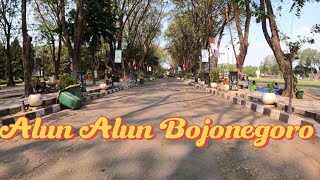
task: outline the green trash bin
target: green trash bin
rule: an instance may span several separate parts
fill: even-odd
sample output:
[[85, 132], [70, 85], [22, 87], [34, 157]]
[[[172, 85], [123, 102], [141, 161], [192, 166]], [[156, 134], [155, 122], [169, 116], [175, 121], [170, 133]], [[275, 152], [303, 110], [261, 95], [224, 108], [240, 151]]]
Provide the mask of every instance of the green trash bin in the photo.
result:
[[297, 91], [296, 94], [297, 99], [303, 99], [304, 93], [304, 91]]
[[59, 103], [69, 108], [75, 110], [73, 109], [77, 109], [81, 107], [82, 100], [78, 97], [67, 91], [60, 91], [59, 94], [58, 99]]
[[78, 97], [78, 98], [82, 98], [82, 96], [80, 86], [79, 84], [74, 84], [76, 85], [71, 85], [65, 88], [63, 91], [66, 91]]

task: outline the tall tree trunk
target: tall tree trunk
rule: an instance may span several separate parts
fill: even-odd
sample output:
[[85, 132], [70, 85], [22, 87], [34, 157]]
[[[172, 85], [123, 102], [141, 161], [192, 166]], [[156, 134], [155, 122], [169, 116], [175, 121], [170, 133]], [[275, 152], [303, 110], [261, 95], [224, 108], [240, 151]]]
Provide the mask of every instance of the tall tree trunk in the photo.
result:
[[84, 7], [83, 0], [78, 0], [76, 3], [77, 8], [75, 24], [74, 33], [74, 48], [73, 57], [74, 75], [75, 79], [77, 79], [77, 74], [80, 70], [80, 62], [81, 48], [83, 32], [84, 14]]
[[53, 34], [51, 34], [51, 44], [52, 48], [51, 46], [52, 51], [51, 49], [52, 58], [52, 62], [54, 66], [55, 74], [54, 73], [55, 78], [58, 76], [56, 70], [56, 50], [55, 43], [55, 39]]
[[65, 12], [65, 0], [60, 0], [61, 20], [61, 26], [63, 33], [64, 39], [64, 43], [66, 46], [68, 50], [69, 59], [70, 58], [74, 57], [73, 56], [73, 48], [71, 43], [71, 39], [69, 35], [66, 23]]
[[33, 89], [31, 83], [31, 71], [30, 66], [31, 56], [30, 51], [31, 53], [31, 43], [32, 39], [28, 34], [27, 24], [26, 19], [26, 10], [27, 12], [26, 6], [27, 8], [26, 1], [28, 0], [22, 0], [22, 5], [21, 9], [22, 17], [22, 25], [23, 43], [23, 50], [22, 57], [23, 61], [24, 71], [25, 97], [28, 97], [32, 92], [33, 94]]
[[8, 81], [7, 86], [14, 86], [15, 84], [13, 76], [12, 66], [11, 51], [10, 53], [11, 49], [10, 39], [11, 35], [11, 26], [8, 26], [7, 30], [8, 32], [6, 35], [6, 47], [7, 45], [5, 54], [6, 56], [6, 65], [7, 75]]
[[61, 58], [62, 46], [62, 35], [63, 34], [59, 33], [59, 41], [58, 50], [57, 59], [55, 63], [55, 79], [57, 80], [59, 79], [60, 69]]
[[[293, 88], [290, 84], [290, 78], [294, 78], [290, 75], [291, 72], [290, 67], [291, 69], [290, 60], [290, 55], [285, 55], [281, 48], [278, 27], [276, 23], [275, 16], [274, 14], [272, 5], [270, 0], [260, 0], [260, 10], [262, 14], [261, 19], [262, 29], [266, 40], [273, 52], [280, 67], [281, 72], [282, 72], [285, 83], [285, 87], [284, 91], [283, 96], [290, 96], [290, 87]], [[267, 24], [267, 19], [268, 17], [269, 27], [272, 36], [269, 35]], [[294, 97], [295, 97], [293, 93], [292, 95]], [[293, 82], [292, 85], [293, 87]]]
[[[232, 3], [231, 5], [233, 12], [239, 41], [240, 46], [240, 50], [239, 54], [236, 53], [235, 46], [232, 38], [231, 41], [235, 56], [236, 56], [237, 63], [236, 63], [239, 76], [240, 75], [242, 75], [243, 71], [243, 67], [246, 57], [249, 45], [249, 34], [251, 19], [251, 15], [250, 2], [249, 0], [245, 0], [245, 10], [246, 14], [244, 32], [243, 31], [242, 25], [240, 21], [239, 7], [238, 2]], [[226, 11], [226, 15], [231, 36], [232, 37], [232, 34], [229, 19], [229, 6]]]

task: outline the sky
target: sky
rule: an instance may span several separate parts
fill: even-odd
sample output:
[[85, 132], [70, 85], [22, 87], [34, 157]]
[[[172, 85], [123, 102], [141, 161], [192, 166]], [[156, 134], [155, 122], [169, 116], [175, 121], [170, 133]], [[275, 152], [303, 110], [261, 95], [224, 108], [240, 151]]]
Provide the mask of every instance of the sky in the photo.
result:
[[[283, 2], [283, 8], [281, 12], [281, 17], [277, 15], [277, 20], [278, 26], [281, 32], [286, 34], [287, 36], [291, 37], [292, 40], [296, 40], [298, 35], [303, 36], [310, 37], [315, 39], [315, 44], [305, 44], [302, 49], [311, 48], [315, 49], [320, 50], [320, 34], [316, 34], [314, 37], [310, 32], [312, 27], [316, 24], [320, 24], [320, 3], [308, 3], [302, 10], [300, 19], [293, 13], [289, 13], [291, 5], [289, 0]], [[249, 43], [250, 43], [246, 60], [245, 65], [259, 66], [261, 62], [267, 55], [272, 55], [273, 53], [265, 39], [262, 31], [261, 24], [257, 24], [255, 21], [255, 18], [252, 18], [251, 29], [250, 27]], [[230, 41], [229, 32], [227, 28], [225, 30], [225, 35], [222, 42], [221, 47], [229, 46], [231, 49]], [[168, 23], [167, 19], [163, 24], [163, 32], [168, 27]], [[161, 41], [161, 46], [165, 47], [167, 42], [162, 38]], [[236, 37], [235, 33], [232, 34]], [[285, 49], [285, 45], [283, 48]], [[276, 4], [273, 5], [276, 6]]]

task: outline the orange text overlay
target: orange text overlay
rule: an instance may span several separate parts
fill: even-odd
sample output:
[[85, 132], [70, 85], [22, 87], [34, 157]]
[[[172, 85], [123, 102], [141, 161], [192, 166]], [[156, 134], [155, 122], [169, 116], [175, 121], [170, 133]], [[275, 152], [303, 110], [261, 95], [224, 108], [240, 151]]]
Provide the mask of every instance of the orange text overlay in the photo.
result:
[[[207, 146], [209, 140], [220, 140], [224, 139], [231, 140], [252, 140], [255, 147], [261, 148], [266, 147], [271, 139], [276, 140], [280, 140], [285, 139], [290, 140], [294, 139], [296, 135], [303, 140], [309, 140], [315, 137], [316, 131], [313, 126], [295, 126], [291, 125], [287, 126], [277, 126], [261, 125], [256, 127], [251, 125], [244, 126], [230, 125], [229, 126], [213, 125], [213, 121], [209, 119], [205, 120], [204, 125], [200, 126], [196, 125], [188, 125], [188, 121], [182, 118], [170, 118], [160, 122], [159, 129], [165, 131], [165, 138], [169, 140], [179, 140], [186, 138], [195, 141], [195, 145], [200, 148], [203, 148]], [[154, 127], [150, 125], [125, 125], [123, 118], [116, 118], [114, 121], [114, 125], [111, 125], [109, 119], [105, 117], [101, 117], [93, 124], [80, 127], [78, 133], [76, 134], [73, 126], [69, 125], [64, 126], [44, 125], [44, 120], [40, 118], [35, 119], [34, 125], [31, 125], [29, 119], [23, 117], [18, 119], [15, 123], [8, 126], [4, 126], [0, 127], [0, 139], [9, 140], [15, 138], [19, 133], [26, 140], [34, 139], [35, 140], [71, 140], [78, 136], [86, 140], [93, 140], [100, 132], [102, 137], [107, 140], [153, 140], [156, 136]]]

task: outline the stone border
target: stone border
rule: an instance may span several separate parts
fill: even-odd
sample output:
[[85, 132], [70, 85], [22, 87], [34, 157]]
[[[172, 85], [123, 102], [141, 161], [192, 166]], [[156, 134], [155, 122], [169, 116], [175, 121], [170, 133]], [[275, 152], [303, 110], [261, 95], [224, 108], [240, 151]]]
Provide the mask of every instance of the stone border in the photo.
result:
[[[0, 110], [0, 117], [9, 116], [7, 115], [15, 114], [22, 111], [22, 104], [20, 105], [13, 105], [12, 107], [3, 109]], [[50, 98], [46, 98], [43, 102], [42, 106], [48, 106], [56, 104], [57, 99], [56, 97], [52, 97]], [[25, 105], [28, 105], [28, 103], [29, 102], [25, 101]]]
[[[56, 113], [63, 110], [63, 107], [59, 104], [55, 104], [48, 107], [36, 110], [36, 111], [31, 112], [27, 112], [23, 114], [19, 115], [15, 115], [11, 117], [4, 118], [0, 118], [1, 123], [3, 126], [6, 125], [14, 124], [17, 119], [21, 117], [26, 117], [31, 120], [33, 120], [38, 117], [41, 117], [46, 116], [51, 114]], [[106, 95], [115, 93], [125, 89], [132, 88], [137, 86], [137, 83], [131, 83], [128, 85], [122, 85], [118, 87], [104, 91], [97, 93], [93, 93], [89, 94], [82, 99], [82, 104], [85, 104], [93, 100], [106, 96]]]
[[[293, 112], [296, 114], [304, 116], [308, 118], [312, 118], [313, 119], [319, 123], [320, 123], [320, 113], [313, 112], [306, 110], [304, 110], [300, 108], [293, 107]], [[230, 92], [232, 93], [239, 97], [255, 102], [261, 102], [261, 98], [253, 96], [251, 96], [244, 94], [240, 92]], [[283, 111], [287, 112], [288, 108], [288, 105], [279, 102], [275, 104], [275, 107]]]
[[269, 116], [271, 119], [281, 121], [287, 124], [303, 126], [308, 125], [314, 126], [316, 130], [316, 136], [320, 138], [320, 125], [319, 123], [315, 123], [309, 120], [302, 118], [299, 117], [293, 114], [291, 114], [291, 115], [276, 108], [272, 108], [261, 104], [258, 102], [253, 102], [242, 97], [233, 96], [229, 94], [215, 89], [207, 88], [198, 84], [193, 83], [189, 83], [189, 85], [195, 86], [195, 87], [205, 91], [215, 96], [224, 98], [235, 104], [241, 105], [242, 106], [255, 112], [257, 112], [263, 115]]
[[[11, 107], [0, 109], [0, 120], [2, 116], [3, 117], [13, 115], [19, 112], [23, 111], [22, 108], [22, 104], [20, 105], [12, 105]], [[42, 106], [39, 108], [42, 108], [53, 105], [57, 104], [57, 97], [50, 97], [52, 98], [48, 98], [44, 99]], [[99, 94], [100, 92], [100, 88], [94, 88], [96, 89], [92, 89], [84, 93], [84, 96], [89, 96], [94, 93]], [[133, 82], [128, 85], [123, 85], [122, 83], [121, 87], [128, 88], [126, 89], [131, 88], [136, 86], [138, 85], [134, 82]], [[28, 103], [29, 102], [25, 101], [25, 105], [28, 105]], [[109, 94], [111, 94], [110, 92], [109, 90]]]

